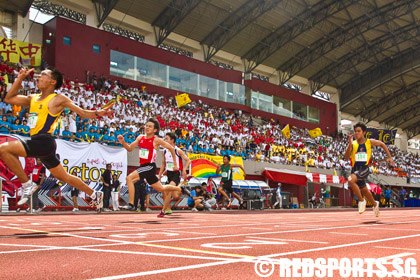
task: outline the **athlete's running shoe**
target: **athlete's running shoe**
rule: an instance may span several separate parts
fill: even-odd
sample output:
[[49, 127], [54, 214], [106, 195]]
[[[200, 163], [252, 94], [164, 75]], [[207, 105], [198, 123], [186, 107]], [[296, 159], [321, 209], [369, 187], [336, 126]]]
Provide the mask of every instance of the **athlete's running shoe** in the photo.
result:
[[364, 201], [359, 201], [358, 206], [359, 214], [361, 214], [365, 212], [366, 208], [366, 200], [362, 200]]
[[21, 198], [18, 202], [17, 205], [22, 205], [26, 203], [27, 203], [30, 198], [30, 197], [36, 190], [38, 186], [35, 183], [31, 182], [28, 186], [24, 188], [23, 193]]
[[174, 212], [171, 210], [166, 210], [165, 213], [165, 215], [170, 215]]
[[161, 211], [157, 216], [159, 218], [163, 218], [165, 216], [165, 212]]
[[379, 202], [377, 201], [375, 201], [375, 205], [373, 209], [375, 216], [378, 217], [379, 215]]
[[229, 200], [227, 205], [226, 208], [229, 208], [231, 206], [231, 202], [233, 201]]

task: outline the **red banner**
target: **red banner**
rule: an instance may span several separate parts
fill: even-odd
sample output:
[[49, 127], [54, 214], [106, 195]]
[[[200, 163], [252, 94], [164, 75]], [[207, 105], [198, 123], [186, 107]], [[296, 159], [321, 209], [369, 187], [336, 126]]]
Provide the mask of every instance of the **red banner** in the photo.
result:
[[[21, 187], [21, 183], [18, 179], [16, 175], [6, 166], [2, 159], [0, 159], [0, 179], [3, 180], [3, 191], [6, 191], [10, 196], [14, 196], [16, 190]], [[34, 158], [26, 158], [20, 157], [19, 159], [26, 174], [29, 176], [33, 170], [36, 162]], [[20, 141], [12, 135], [6, 135], [0, 134], [0, 144], [7, 142], [16, 141]]]

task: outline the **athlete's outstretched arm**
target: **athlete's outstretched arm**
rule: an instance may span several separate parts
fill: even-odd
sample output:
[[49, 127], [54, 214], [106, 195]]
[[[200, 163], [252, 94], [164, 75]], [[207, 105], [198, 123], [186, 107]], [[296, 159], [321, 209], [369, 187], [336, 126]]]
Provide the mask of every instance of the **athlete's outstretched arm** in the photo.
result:
[[30, 104], [31, 96], [28, 96], [18, 95], [18, 92], [21, 86], [23, 80], [35, 70], [33, 69], [28, 70], [22, 68], [19, 72], [19, 73], [15, 81], [7, 93], [4, 102], [9, 104], [23, 106], [30, 106]]
[[371, 140], [370, 140], [372, 145], [375, 146], [380, 146], [386, 153], [388, 157], [387, 162], [389, 162], [390, 165], [394, 167], [395, 164], [394, 163], [392, 159], [392, 157], [389, 150], [385, 144], [381, 141], [373, 139]]
[[122, 135], [118, 135], [117, 138], [118, 140], [127, 151], [130, 152], [134, 150], [136, 146], [138, 146], [140, 140], [142, 136], [143, 135], [138, 136], [134, 142], [133, 142], [129, 145], [125, 142], [124, 137]]
[[60, 111], [65, 110], [63, 109], [67, 108], [74, 112], [84, 119], [91, 119], [93, 118], [106, 116], [111, 117], [112, 113], [109, 108], [97, 110], [86, 110], [81, 108], [75, 104], [74, 103], [69, 97], [60, 94], [56, 96], [57, 100], [57, 104], [59, 108]]

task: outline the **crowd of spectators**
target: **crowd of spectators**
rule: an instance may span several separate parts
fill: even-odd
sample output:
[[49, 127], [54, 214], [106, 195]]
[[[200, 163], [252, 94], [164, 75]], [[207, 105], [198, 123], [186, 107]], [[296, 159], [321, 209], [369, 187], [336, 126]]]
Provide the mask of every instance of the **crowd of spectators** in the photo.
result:
[[[189, 153], [202, 153], [214, 155], [225, 155], [238, 156], [255, 161], [304, 166], [308, 168], [318, 168], [342, 170], [351, 170], [350, 162], [343, 159], [348, 140], [342, 133], [332, 136], [321, 136], [314, 139], [309, 136], [307, 129], [290, 127], [290, 138], [284, 137], [281, 130], [286, 125], [274, 120], [265, 120], [245, 114], [240, 111], [229, 112], [222, 108], [209, 105], [199, 101], [190, 103], [178, 109], [174, 97], [166, 98], [156, 93], [148, 93], [146, 88], [127, 88], [118, 81], [112, 81], [102, 76], [98, 78], [94, 72], [87, 83], [83, 84], [66, 78], [64, 84], [57, 92], [68, 96], [79, 106], [86, 109], [97, 109], [114, 99], [118, 100], [113, 107], [114, 117], [89, 120], [82, 119], [73, 112], [63, 111], [54, 135], [57, 138], [77, 142], [98, 142], [112, 146], [119, 146], [117, 135], [123, 135], [126, 142], [131, 143], [140, 135], [144, 133], [144, 125], [149, 117], [157, 118], [161, 126], [159, 134], [162, 138], [168, 132], [174, 131], [178, 137], [175, 143]], [[420, 157], [416, 154], [402, 151], [391, 145], [390, 150], [400, 170], [392, 169], [386, 165], [385, 159], [386, 155], [381, 149], [374, 149], [372, 170], [377, 173], [386, 175], [420, 177]], [[11, 106], [3, 102], [6, 91], [0, 80], [2, 89], [0, 99], [0, 110], [2, 117], [0, 124], [0, 132], [28, 135], [29, 129], [26, 123], [27, 109], [19, 106]], [[34, 77], [29, 77], [22, 85], [22, 91], [26, 94], [37, 93]], [[12, 65], [8, 82], [12, 82], [18, 69]]]

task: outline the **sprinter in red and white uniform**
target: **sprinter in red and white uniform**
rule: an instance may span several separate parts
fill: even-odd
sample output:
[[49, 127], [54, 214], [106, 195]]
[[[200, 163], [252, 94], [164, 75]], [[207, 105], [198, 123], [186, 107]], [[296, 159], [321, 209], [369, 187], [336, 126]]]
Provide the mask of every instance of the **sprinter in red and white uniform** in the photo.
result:
[[[174, 159], [176, 157], [175, 150], [171, 145], [160, 138], [155, 136], [159, 130], [159, 123], [156, 119], [150, 118], [145, 126], [145, 135], [138, 136], [134, 142], [129, 145], [125, 142], [123, 135], [118, 135], [118, 140], [128, 152], [133, 151], [138, 145], [139, 149], [140, 167], [128, 175], [126, 179], [129, 192], [129, 203], [128, 210], [135, 210], [134, 201], [134, 195], [135, 191], [134, 186], [135, 182], [141, 179], [145, 179], [149, 185], [158, 191], [163, 193], [176, 192], [182, 192], [182, 188], [177, 186], [167, 185], [163, 186], [156, 176], [156, 163], [155, 163], [159, 146], [161, 146], [169, 150]], [[167, 209], [170, 202], [171, 196], [166, 194], [164, 201], [163, 209]], [[173, 170], [178, 171], [178, 166], [176, 162], [174, 162]], [[164, 217], [164, 211], [162, 210], [158, 217]]]
[[[187, 180], [187, 169], [190, 164], [190, 160], [184, 152], [174, 144], [177, 138], [175, 133], [171, 132], [166, 134], [165, 141], [171, 145], [175, 150], [176, 155], [175, 160], [169, 150], [165, 149], [163, 152], [162, 162], [158, 178], [161, 179], [162, 175], [166, 172], [167, 178], [167, 184], [175, 186], [179, 185], [181, 181], [181, 175], [184, 180]], [[182, 192], [171, 192], [170, 194], [172, 199], [178, 200]], [[169, 208], [163, 209], [166, 215], [172, 214], [171, 207], [169, 203]], [[179, 169], [175, 171], [173, 167], [175, 162]], [[183, 162], [184, 159], [185, 165]]]

